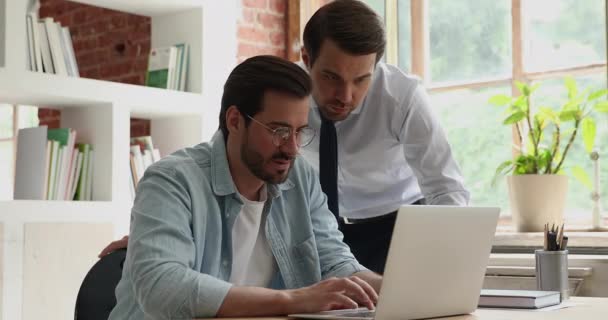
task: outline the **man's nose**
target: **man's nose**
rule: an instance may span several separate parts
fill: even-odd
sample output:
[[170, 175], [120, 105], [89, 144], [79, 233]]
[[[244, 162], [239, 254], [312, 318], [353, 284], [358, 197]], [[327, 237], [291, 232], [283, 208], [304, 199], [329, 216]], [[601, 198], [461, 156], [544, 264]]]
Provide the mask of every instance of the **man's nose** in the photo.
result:
[[285, 153], [292, 157], [296, 156], [300, 147], [298, 141], [297, 134], [293, 133], [285, 140], [281, 147], [281, 150]]
[[345, 104], [349, 104], [352, 102], [352, 98], [353, 90], [351, 85], [349, 84], [342, 84], [338, 89], [336, 93], [336, 97], [341, 103]]

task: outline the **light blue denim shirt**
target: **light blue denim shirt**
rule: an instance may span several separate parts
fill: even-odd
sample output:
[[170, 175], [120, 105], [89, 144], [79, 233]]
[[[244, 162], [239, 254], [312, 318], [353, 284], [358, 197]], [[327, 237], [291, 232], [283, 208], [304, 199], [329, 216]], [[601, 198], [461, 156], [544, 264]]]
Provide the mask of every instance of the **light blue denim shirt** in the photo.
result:
[[[218, 131], [211, 141], [178, 151], [151, 166], [139, 183], [131, 218], [130, 237], [122, 277], [116, 289], [117, 303], [109, 319], [186, 319], [215, 316], [231, 286], [229, 282], [232, 264], [232, 227], [243, 205], [238, 196], [228, 165], [223, 135]], [[276, 289], [296, 288], [307, 286], [326, 278], [347, 276], [366, 269], [358, 263], [342, 240], [335, 218], [328, 209], [315, 172], [306, 161], [298, 157], [286, 181], [278, 185], [268, 185], [268, 200], [263, 211], [268, 217], [263, 227], [279, 269], [270, 286]]]

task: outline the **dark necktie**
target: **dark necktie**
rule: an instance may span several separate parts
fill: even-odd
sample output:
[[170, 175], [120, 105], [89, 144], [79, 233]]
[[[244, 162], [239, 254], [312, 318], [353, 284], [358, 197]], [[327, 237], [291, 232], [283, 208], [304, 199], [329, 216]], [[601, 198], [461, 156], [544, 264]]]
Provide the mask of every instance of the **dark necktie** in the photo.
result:
[[338, 168], [337, 139], [336, 129], [333, 121], [325, 119], [321, 114], [322, 123], [320, 132], [319, 157], [319, 165], [320, 181], [323, 192], [328, 196], [328, 207], [334, 214], [339, 221], [338, 190], [337, 186]]

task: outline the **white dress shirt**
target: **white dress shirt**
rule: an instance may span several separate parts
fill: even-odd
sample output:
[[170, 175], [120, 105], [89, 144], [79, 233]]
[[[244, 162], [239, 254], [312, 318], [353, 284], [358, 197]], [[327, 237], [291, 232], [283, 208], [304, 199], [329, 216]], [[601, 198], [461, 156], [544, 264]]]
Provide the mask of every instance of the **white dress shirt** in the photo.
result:
[[[360, 105], [344, 120], [335, 123], [338, 141], [338, 190], [340, 215], [349, 218], [367, 218], [381, 215], [397, 210], [401, 205], [410, 204], [422, 198], [426, 199], [426, 204], [459, 205], [468, 205], [469, 194], [464, 186], [461, 172], [453, 157], [450, 146], [435, 114], [430, 106], [428, 95], [417, 78], [407, 75], [394, 66], [378, 62], [375, 69], [367, 96]], [[305, 158], [319, 172], [319, 137], [321, 120], [317, 104], [312, 98], [311, 109], [309, 115], [309, 124], [318, 133], [312, 143], [299, 151]]]

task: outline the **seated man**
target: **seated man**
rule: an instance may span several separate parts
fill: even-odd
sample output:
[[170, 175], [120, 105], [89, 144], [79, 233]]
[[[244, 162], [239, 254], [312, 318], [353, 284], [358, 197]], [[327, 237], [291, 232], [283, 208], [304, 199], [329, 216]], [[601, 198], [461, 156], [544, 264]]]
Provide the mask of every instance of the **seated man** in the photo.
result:
[[299, 148], [309, 143], [316, 133], [307, 126], [312, 82], [306, 72], [296, 65], [276, 57], [261, 56], [248, 59], [234, 69], [225, 83], [220, 115], [220, 129], [209, 142], [178, 151], [151, 166], [139, 184], [131, 218], [130, 238], [122, 278], [116, 289], [117, 303], [109, 319], [179, 318], [210, 317], [269, 316], [363, 306], [373, 308], [382, 278], [360, 265], [343, 242], [334, 217], [327, 207], [325, 195], [321, 191], [317, 175], [305, 161], [297, 157]]

